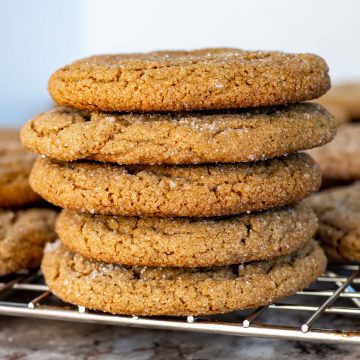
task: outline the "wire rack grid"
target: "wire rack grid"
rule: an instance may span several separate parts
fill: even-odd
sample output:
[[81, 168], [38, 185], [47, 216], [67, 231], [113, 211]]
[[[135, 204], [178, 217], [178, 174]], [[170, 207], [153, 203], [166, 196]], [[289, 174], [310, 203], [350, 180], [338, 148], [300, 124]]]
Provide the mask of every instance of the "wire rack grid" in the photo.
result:
[[[177, 330], [240, 336], [250, 336], [331, 343], [343, 343], [360, 344], [360, 263], [330, 264], [326, 273], [319, 277], [312, 286], [281, 302], [267, 306], [228, 315], [180, 318], [176, 317], [153, 317], [119, 316], [93, 311], [83, 307], [77, 307], [63, 302], [52, 294], [44, 283], [40, 271], [20, 272], [0, 279], [0, 315], [40, 318], [136, 327]], [[330, 314], [333, 318], [321, 325], [323, 319]], [[350, 323], [351, 327], [347, 330], [345, 325]]]

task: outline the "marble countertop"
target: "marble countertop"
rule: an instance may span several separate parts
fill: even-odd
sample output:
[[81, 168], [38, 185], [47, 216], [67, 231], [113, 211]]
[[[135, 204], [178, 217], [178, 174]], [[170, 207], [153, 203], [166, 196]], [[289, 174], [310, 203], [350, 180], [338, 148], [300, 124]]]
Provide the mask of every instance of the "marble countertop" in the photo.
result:
[[[58, 321], [8, 317], [0, 316], [0, 359], [14, 360], [73, 359], [81, 360], [86, 359], [158, 359], [162, 360], [185, 359], [244, 359], [248, 360], [263, 359], [318, 359], [327, 360], [338, 359], [351, 360], [360, 359], [360, 347], [353, 345], [332, 345], [280, 340], [261, 339], [244, 337], [225, 336], [183, 332], [151, 330]], [[338, 321], [334, 317], [331, 321]]]

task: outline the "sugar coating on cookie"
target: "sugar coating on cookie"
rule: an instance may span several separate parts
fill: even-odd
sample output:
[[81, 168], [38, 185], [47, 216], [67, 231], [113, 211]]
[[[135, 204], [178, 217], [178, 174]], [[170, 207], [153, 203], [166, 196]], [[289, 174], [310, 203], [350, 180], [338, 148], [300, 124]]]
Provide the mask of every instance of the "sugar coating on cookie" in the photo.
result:
[[48, 88], [52, 97], [57, 104], [80, 109], [112, 111], [178, 111], [244, 108], [287, 104], [300, 102], [317, 98], [324, 94], [330, 87], [327, 63], [321, 58], [311, 54], [292, 54], [273, 51], [249, 51], [226, 48], [186, 51], [162, 51], [138, 54], [98, 55], [77, 61], [56, 71], [50, 78]]
[[314, 210], [319, 219], [319, 227], [317, 235], [328, 255], [334, 259], [353, 260], [360, 261], [360, 183], [356, 183], [348, 186], [330, 189], [319, 193], [307, 200]]
[[270, 304], [280, 298], [291, 295], [306, 287], [324, 271], [326, 266], [326, 258], [322, 249], [312, 240], [295, 253], [272, 260], [231, 266], [200, 268], [158, 268], [112, 265], [87, 259], [62, 247], [46, 253], [42, 263], [42, 269], [47, 284], [52, 292], [63, 300], [75, 304], [102, 311], [118, 314], [141, 315], [193, 315], [223, 313]]
[[226, 265], [259, 260], [269, 259], [296, 251], [313, 237], [317, 228], [317, 219], [311, 208], [302, 203], [294, 206], [268, 211], [221, 218], [180, 218], [124, 217], [104, 215], [95, 215], [68, 210], [63, 210], [57, 221], [56, 230], [62, 242], [70, 249], [87, 257], [108, 263], [128, 265], [162, 267], [167, 266], [174, 267], [197, 267]]
[[310, 103], [246, 110], [207, 112], [128, 114], [81, 111], [68, 108], [60, 108], [38, 115], [23, 126], [21, 136], [23, 144], [32, 151], [58, 160], [67, 161], [86, 159], [123, 164], [179, 164], [248, 162], [271, 158], [323, 145], [334, 137], [337, 125], [331, 115], [320, 106]]
[[103, 164], [91, 162], [81, 162], [65, 163], [43, 158], [37, 160], [30, 176], [30, 183], [33, 189], [48, 201], [64, 208], [96, 213], [130, 216], [215, 216], [237, 214], [248, 211], [263, 210], [296, 202], [305, 198], [318, 189], [321, 181], [321, 174], [318, 166], [308, 154], [299, 153], [285, 157], [245, 164], [192, 165], [182, 166], [123, 166], [112, 164]]
[[28, 179], [30, 172], [35, 160], [35, 155], [27, 151], [21, 144], [19, 140], [19, 136], [17, 131], [13, 130], [0, 129], [0, 206], [15, 206], [24, 205], [39, 200], [40, 198], [31, 188], [29, 184]]
[[34, 209], [16, 210], [0, 209], [0, 276], [23, 269], [27, 269], [34, 268], [40, 265], [41, 260], [43, 253], [43, 249], [46, 243], [54, 240], [56, 236], [54, 229], [55, 225], [56, 211], [50, 209], [32, 208]]
[[360, 179], [360, 124], [353, 123], [355, 124], [347, 124], [339, 128], [333, 141], [326, 145], [309, 151], [309, 153], [319, 164], [322, 170], [324, 179], [327, 180], [334, 181], [339, 180], [348, 181]]

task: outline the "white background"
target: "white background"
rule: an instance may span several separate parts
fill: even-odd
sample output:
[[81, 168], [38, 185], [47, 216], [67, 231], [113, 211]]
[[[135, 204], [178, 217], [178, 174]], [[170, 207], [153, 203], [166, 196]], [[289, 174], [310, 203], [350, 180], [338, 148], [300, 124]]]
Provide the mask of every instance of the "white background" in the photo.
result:
[[158, 49], [171, 49], [225, 46], [269, 50], [274, 49], [295, 52], [313, 52], [322, 56], [328, 61], [334, 82], [360, 79], [360, 0], [244, 0], [130, 0], [126, 1], [116, 0], [0, 0], [0, 126], [17, 126], [35, 114], [51, 107], [51, 101], [46, 90], [48, 76], [57, 68], [81, 57], [97, 53], [144, 51]]

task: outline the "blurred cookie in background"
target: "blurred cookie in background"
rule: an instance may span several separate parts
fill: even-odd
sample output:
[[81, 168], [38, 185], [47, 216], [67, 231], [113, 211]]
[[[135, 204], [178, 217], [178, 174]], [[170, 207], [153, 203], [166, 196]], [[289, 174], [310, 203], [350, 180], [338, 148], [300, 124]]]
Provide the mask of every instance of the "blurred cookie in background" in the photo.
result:
[[347, 122], [360, 120], [360, 82], [355, 82], [351, 83], [347, 83], [339, 84], [334, 86], [323, 96], [315, 101], [325, 106], [334, 116], [337, 120], [339, 125]]
[[330, 143], [324, 146], [309, 151], [309, 153], [320, 165], [323, 175], [323, 183], [326, 185], [350, 183], [356, 180], [360, 180], [360, 124], [347, 124], [340, 127], [334, 140]]
[[56, 235], [54, 229], [54, 225], [57, 212], [53, 209], [47, 208], [45, 202], [38, 203], [42, 199], [31, 188], [28, 181], [29, 174], [35, 160], [36, 156], [26, 150], [20, 143], [18, 130], [0, 129], [0, 276], [23, 269], [29, 269], [39, 266], [41, 261], [44, 247], [47, 242], [55, 241]]
[[326, 100], [326, 96], [316, 100], [316, 103], [318, 103], [326, 108], [334, 117], [338, 126], [350, 122], [351, 119], [350, 114], [345, 108], [339, 105], [335, 104], [330, 101]]
[[32, 203], [41, 199], [31, 188], [28, 182], [28, 178], [36, 156], [25, 149], [20, 143], [18, 130], [0, 129], [0, 206], [17, 206]]
[[18, 131], [14, 129], [4, 128], [0, 128], [0, 136], [1, 144], [3, 141], [10, 140], [20, 141], [19, 138], [19, 131]]
[[306, 200], [312, 207], [319, 219], [319, 226], [317, 234], [317, 238], [321, 241], [324, 248], [328, 256], [334, 259], [351, 260], [360, 260], [360, 181], [352, 185], [344, 187], [330, 189], [321, 192]]
[[56, 215], [56, 211], [51, 209], [41, 208], [31, 208], [20, 210], [0, 209], [0, 276], [23, 269], [29, 269], [39, 266], [43, 255], [43, 249], [46, 243], [54, 241], [56, 237], [54, 226]]

